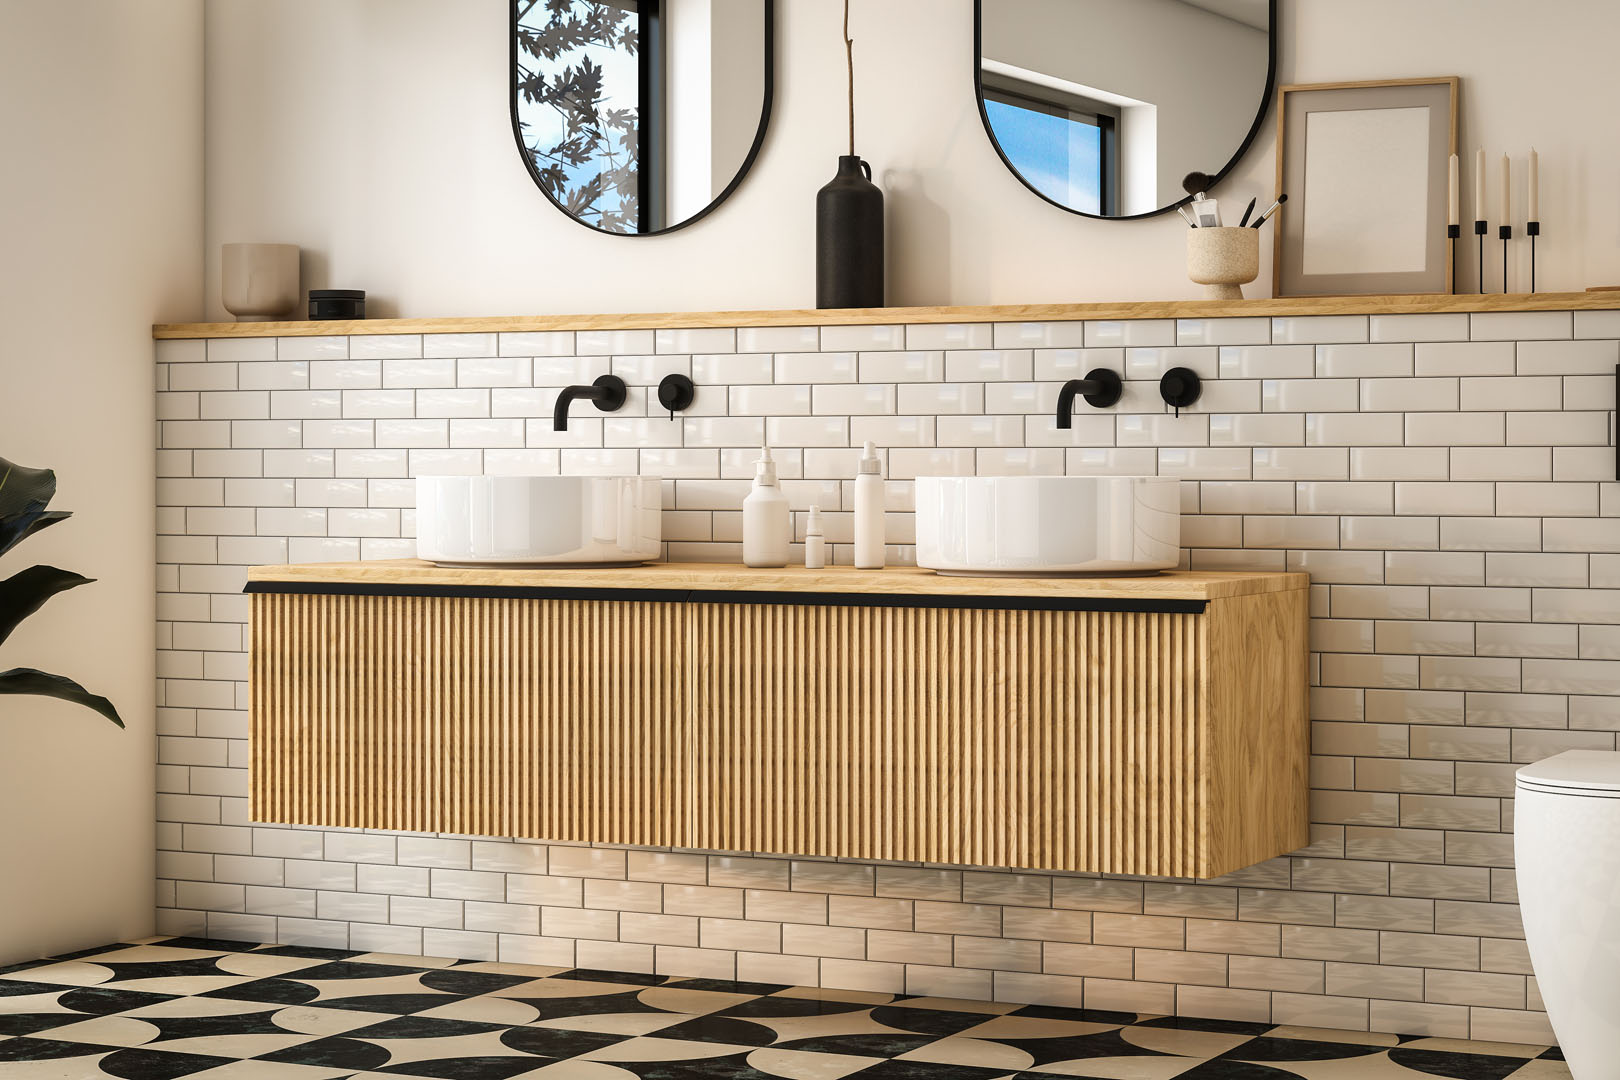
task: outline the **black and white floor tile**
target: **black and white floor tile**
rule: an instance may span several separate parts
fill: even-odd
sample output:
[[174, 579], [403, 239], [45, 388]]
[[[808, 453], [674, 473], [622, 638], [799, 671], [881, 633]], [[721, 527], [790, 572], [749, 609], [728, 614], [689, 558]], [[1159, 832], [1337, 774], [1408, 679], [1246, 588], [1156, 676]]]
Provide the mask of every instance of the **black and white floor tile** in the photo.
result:
[[891, 995], [167, 937], [0, 968], [0, 1080], [78, 1080], [109, 1076], [135, 1080], [343, 1080], [352, 1076], [428, 1080], [845, 1080], [1029, 1080], [1056, 1076], [1121, 1080], [1369, 1080], [1440, 1077], [1462, 1080], [1555, 1080], [1569, 1075], [1556, 1049]]

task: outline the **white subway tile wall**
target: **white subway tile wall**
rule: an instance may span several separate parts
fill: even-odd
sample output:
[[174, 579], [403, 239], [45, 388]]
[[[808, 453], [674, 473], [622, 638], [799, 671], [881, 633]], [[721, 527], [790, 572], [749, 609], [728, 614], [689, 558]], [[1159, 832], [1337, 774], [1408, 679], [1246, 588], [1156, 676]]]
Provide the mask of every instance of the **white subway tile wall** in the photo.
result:
[[[1620, 717], [1620, 494], [1611, 469], [1620, 312], [1521, 314], [376, 336], [159, 342], [159, 930], [176, 933], [876, 990], [1156, 1011], [1458, 1037], [1551, 1040], [1523, 946], [1512, 873], [1512, 768], [1567, 748], [1614, 748]], [[672, 560], [738, 560], [741, 503], [761, 440], [772, 442], [800, 538], [809, 505], [820, 504], [834, 562], [851, 561], [849, 512], [857, 447], [877, 442], [888, 478], [890, 560], [912, 562], [912, 479], [936, 473], [1159, 473], [1183, 478], [1184, 567], [1304, 570], [1312, 574], [1313, 827], [1310, 847], [1209, 883], [549, 844], [525, 839], [439, 837], [265, 825], [248, 819], [245, 566], [258, 563], [414, 556], [413, 476], [429, 473], [637, 472], [665, 477], [665, 551]], [[612, 371], [632, 384], [627, 407], [606, 417], [582, 408], [565, 434], [550, 431], [556, 389]], [[1074, 428], [1060, 432], [1051, 418], [1060, 382], [1102, 365], [1128, 378], [1120, 405], [1100, 412], [1078, 402]], [[1207, 378], [1203, 400], [1176, 419], [1161, 406], [1154, 383], [1168, 366], [1190, 366]], [[669, 371], [697, 380], [695, 407], [671, 421], [647, 390]]]

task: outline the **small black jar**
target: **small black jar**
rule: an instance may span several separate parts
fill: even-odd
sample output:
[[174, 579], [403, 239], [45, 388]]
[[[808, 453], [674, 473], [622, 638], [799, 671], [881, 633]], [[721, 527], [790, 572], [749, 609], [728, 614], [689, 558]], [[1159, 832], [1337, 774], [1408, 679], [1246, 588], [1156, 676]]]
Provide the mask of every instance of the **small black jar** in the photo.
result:
[[309, 291], [309, 319], [313, 321], [330, 320], [360, 320], [365, 318], [365, 290], [313, 289]]
[[857, 155], [841, 155], [835, 178], [818, 191], [816, 205], [817, 297], [818, 309], [884, 307], [884, 218], [882, 190], [871, 182], [871, 167]]

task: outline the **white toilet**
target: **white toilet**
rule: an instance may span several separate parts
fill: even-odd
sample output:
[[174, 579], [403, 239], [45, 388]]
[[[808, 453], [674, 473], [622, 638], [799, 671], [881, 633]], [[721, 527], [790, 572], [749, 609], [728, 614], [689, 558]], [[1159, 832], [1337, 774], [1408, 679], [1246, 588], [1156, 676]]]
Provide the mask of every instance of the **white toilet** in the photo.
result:
[[1516, 774], [1515, 859], [1519, 898], [1530, 958], [1551, 1023], [1574, 1080], [1597, 1080], [1620, 1077], [1620, 752], [1573, 749], [1519, 769]]

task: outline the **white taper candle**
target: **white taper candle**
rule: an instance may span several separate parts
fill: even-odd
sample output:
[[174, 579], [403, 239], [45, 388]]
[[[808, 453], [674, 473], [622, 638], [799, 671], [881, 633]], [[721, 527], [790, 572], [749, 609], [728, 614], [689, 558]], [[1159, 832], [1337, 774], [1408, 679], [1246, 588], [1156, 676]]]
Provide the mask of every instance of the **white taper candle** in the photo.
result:
[[1539, 156], [1533, 147], [1529, 155], [1527, 186], [1528, 212], [1527, 221], [1539, 221]]
[[1481, 147], [1476, 155], [1474, 205], [1476, 220], [1485, 220], [1485, 154]]
[[1506, 225], [1511, 223], [1510, 210], [1510, 163], [1508, 155], [1504, 153], [1501, 159], [1501, 183], [1499, 224]]
[[1449, 160], [1448, 201], [1448, 224], [1454, 226], [1459, 224], [1459, 164], [1458, 154], [1452, 153]]

